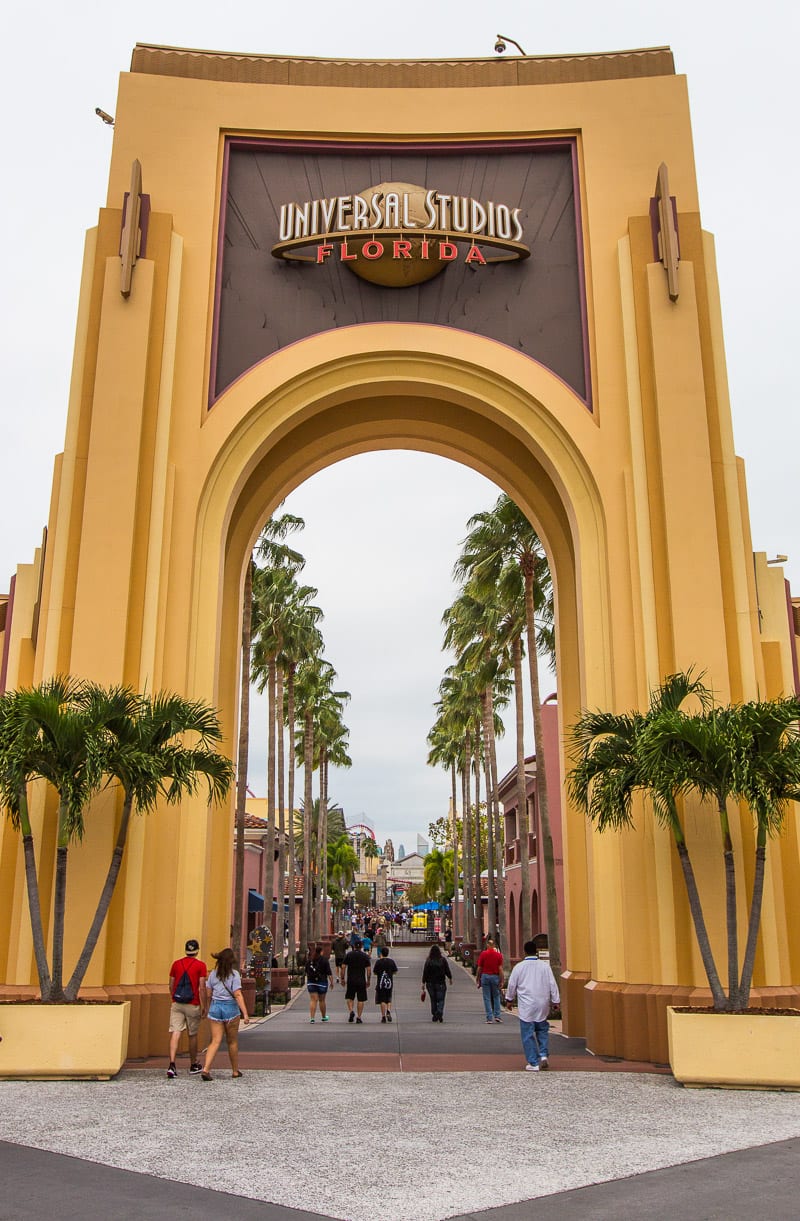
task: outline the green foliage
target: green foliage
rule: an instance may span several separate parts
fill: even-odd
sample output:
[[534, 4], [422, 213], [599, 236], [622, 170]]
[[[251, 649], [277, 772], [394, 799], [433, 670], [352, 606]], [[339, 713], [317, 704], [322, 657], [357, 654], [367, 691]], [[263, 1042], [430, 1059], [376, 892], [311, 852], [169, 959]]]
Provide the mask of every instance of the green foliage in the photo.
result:
[[[104, 687], [68, 677], [57, 677], [35, 687], [0, 695], [0, 802], [13, 826], [22, 832], [29, 908], [42, 1000], [74, 1001], [103, 925], [121, 866], [131, 812], [151, 812], [161, 800], [172, 805], [204, 785], [210, 801], [222, 801], [233, 782], [232, 762], [214, 749], [223, 739], [216, 711], [198, 701], [188, 701], [172, 694], [144, 695], [123, 687]], [[71, 844], [82, 839], [87, 818], [101, 789], [116, 784], [123, 790], [122, 812], [115, 848], [93, 920], [74, 971], [65, 989], [63, 982], [63, 958], [68, 854]], [[42, 779], [59, 795], [54, 832], [57, 849], [53, 908], [52, 971], [47, 960], [39, 893], [35, 846], [28, 811], [28, 785]]]
[[427, 898], [447, 902], [452, 900], [454, 892], [453, 867], [453, 854], [452, 849], [443, 853], [439, 848], [433, 848], [425, 858], [423, 884], [425, 892]]
[[355, 886], [355, 903], [359, 906], [364, 907], [369, 906], [372, 902], [372, 887], [367, 884], [361, 883]]
[[[652, 693], [648, 712], [620, 714], [583, 712], [571, 732], [573, 763], [567, 778], [570, 795], [600, 831], [633, 826], [633, 798], [637, 792], [647, 796], [658, 820], [670, 828], [679, 854], [698, 942], [716, 1008], [735, 1012], [746, 1008], [749, 998], [762, 903], [767, 839], [781, 831], [789, 802], [800, 798], [800, 701], [797, 697], [716, 707], [709, 691], [691, 670], [671, 676]], [[725, 878], [728, 973], [726, 994], [714, 960], [682, 825], [681, 803], [690, 796], [711, 807], [718, 820]], [[756, 826], [756, 847], [745, 952], [740, 973], [737, 921], [737, 875], [729, 816], [729, 802], [747, 804]], [[694, 696], [701, 710], [691, 713], [683, 711], [682, 703]]]
[[414, 906], [418, 906], [425, 903], [427, 899], [424, 884], [420, 883], [412, 883], [406, 890], [404, 894], [404, 901], [407, 905]]

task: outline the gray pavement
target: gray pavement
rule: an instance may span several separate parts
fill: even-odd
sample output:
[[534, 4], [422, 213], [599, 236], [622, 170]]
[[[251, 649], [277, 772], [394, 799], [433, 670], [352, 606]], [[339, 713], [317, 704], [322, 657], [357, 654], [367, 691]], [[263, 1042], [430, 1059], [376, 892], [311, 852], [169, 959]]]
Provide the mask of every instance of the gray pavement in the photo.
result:
[[[391, 953], [399, 968], [395, 980], [392, 1023], [382, 1024], [374, 996], [374, 979], [369, 988], [361, 1026], [349, 1023], [344, 990], [337, 983], [326, 999], [330, 1021], [323, 1024], [318, 1013], [314, 1026], [310, 1024], [307, 993], [296, 993], [288, 1012], [275, 1011], [271, 1021], [241, 1032], [240, 1045], [243, 1052], [317, 1052], [323, 1049], [334, 1052], [415, 1054], [518, 1055], [523, 1065], [518, 1022], [514, 1013], [503, 1013], [501, 1024], [487, 1025], [481, 994], [471, 973], [454, 960], [450, 962], [453, 982], [448, 986], [443, 1024], [432, 1024], [429, 1002], [420, 1000], [421, 975], [428, 947], [395, 947]], [[551, 1055], [586, 1056], [585, 1041], [552, 1034]]]
[[[658, 1171], [484, 1211], [463, 1213], [450, 1221], [529, 1221], [535, 1215], [537, 1221], [638, 1221], [643, 1217], [678, 1221], [724, 1221], [766, 1216], [772, 1221], [796, 1221], [800, 1194], [800, 1140], [791, 1140]], [[0, 1197], [0, 1221], [38, 1221], [56, 1212], [67, 1221], [105, 1221], [112, 1215], [136, 1221], [181, 1221], [190, 1216], [197, 1221], [218, 1221], [221, 1216], [243, 1221], [331, 1221], [331, 1217], [160, 1179], [0, 1142], [0, 1177], [4, 1185]], [[394, 1215], [375, 1210], [376, 1221], [395, 1221]]]
[[[0, 1218], [132, 1218], [259, 1218], [263, 1221], [438, 1221], [481, 1217], [482, 1221], [546, 1221], [550, 1218], [639, 1218], [796, 1217], [800, 1211], [800, 1094], [682, 1089], [669, 1076], [596, 1072], [367, 1072], [251, 1071], [235, 1082], [222, 1070], [211, 1084], [182, 1073], [171, 1083], [160, 1068], [126, 1070], [111, 1082], [0, 1082]], [[263, 1037], [280, 1038], [292, 1012], [300, 1020], [305, 1002], [265, 1024]], [[336, 1023], [309, 1030], [327, 1040]], [[453, 1010], [453, 1026], [430, 1027], [436, 1038], [457, 1026]], [[366, 1027], [341, 1029], [341, 1037], [368, 1033]], [[483, 1029], [484, 1038], [506, 1031]]]

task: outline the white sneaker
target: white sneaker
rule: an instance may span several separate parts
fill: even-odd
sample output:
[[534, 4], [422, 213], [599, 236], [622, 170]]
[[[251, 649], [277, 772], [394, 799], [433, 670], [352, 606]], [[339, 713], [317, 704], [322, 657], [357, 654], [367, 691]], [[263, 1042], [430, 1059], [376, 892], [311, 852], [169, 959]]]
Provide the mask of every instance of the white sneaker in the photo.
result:
[[543, 1070], [548, 1070], [549, 1066], [548, 1057], [542, 1057], [540, 1061], [540, 1068]]
[[540, 1068], [539, 1064], [526, 1064], [525, 1069], [526, 1071], [535, 1072], [539, 1072]]

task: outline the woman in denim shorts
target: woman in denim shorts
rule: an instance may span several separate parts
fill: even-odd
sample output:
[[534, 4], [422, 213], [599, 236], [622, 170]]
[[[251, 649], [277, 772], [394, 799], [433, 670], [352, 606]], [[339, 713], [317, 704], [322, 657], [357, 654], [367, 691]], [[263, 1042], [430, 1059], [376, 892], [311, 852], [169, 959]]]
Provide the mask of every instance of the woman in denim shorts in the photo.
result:
[[329, 1018], [326, 1010], [326, 1000], [328, 988], [332, 988], [334, 984], [330, 963], [323, 953], [322, 946], [317, 946], [314, 955], [308, 962], [305, 970], [310, 1007], [310, 1022], [314, 1024], [318, 1005], [321, 1015], [322, 1022], [328, 1022]]
[[208, 976], [207, 989], [210, 994], [210, 1003], [208, 1013], [211, 1029], [211, 1041], [206, 1053], [204, 1069], [200, 1076], [203, 1081], [213, 1080], [210, 1070], [224, 1035], [226, 1039], [233, 1077], [237, 1078], [242, 1076], [238, 1066], [238, 1033], [240, 1017], [246, 1026], [250, 1021], [243, 998], [241, 979], [233, 949], [227, 948], [212, 956], [216, 962], [216, 966]]

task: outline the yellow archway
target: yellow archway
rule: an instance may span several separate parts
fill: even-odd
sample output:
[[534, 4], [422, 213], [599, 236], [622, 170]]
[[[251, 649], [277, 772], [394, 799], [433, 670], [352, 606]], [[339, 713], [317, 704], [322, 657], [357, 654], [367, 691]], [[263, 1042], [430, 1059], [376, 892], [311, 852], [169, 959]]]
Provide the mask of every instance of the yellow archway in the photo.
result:
[[[792, 689], [793, 650], [781, 573], [752, 558], [744, 480], [733, 446], [712, 238], [701, 228], [685, 85], [666, 50], [523, 61], [326, 63], [139, 47], [121, 83], [107, 204], [86, 243], [65, 451], [57, 460], [45, 552], [19, 569], [0, 642], [8, 687], [69, 671], [102, 682], [172, 689], [219, 704], [232, 747], [234, 740], [243, 570], [261, 524], [285, 495], [315, 472], [350, 455], [387, 448], [421, 449], [471, 466], [506, 490], [536, 525], [550, 557], [556, 587], [561, 728], [581, 706], [640, 708], [663, 674], [697, 663], [722, 698], [748, 699]], [[516, 333], [493, 329], [476, 305], [487, 281], [451, 278], [453, 301], [443, 313], [398, 309], [384, 296], [373, 311], [340, 314], [359, 324], [332, 329], [346, 281], [312, 274], [277, 288], [269, 258], [272, 211], [256, 181], [252, 214], [261, 230], [241, 233], [252, 274], [245, 287], [224, 278], [227, 137], [284, 151], [310, 144], [336, 158], [416, 147], [468, 159], [558, 141], [570, 150], [573, 384], [585, 385], [592, 411], [557, 376], [512, 345], [528, 343], [536, 324], [514, 296], [514, 277], [495, 280], [492, 310], [514, 314]], [[660, 828], [596, 838], [568, 807], [564, 825], [568, 1030], [586, 1034], [594, 1051], [665, 1060], [664, 1005], [705, 984], [669, 839]], [[126, 988], [136, 999], [133, 1050], [157, 1048], [163, 1032], [165, 962], [187, 935], [219, 945], [228, 931], [232, 810], [209, 811], [197, 801], [174, 815], [135, 821], [121, 884], [87, 978], [91, 985]], [[775, 846], [767, 884], [756, 982], [791, 993], [800, 963], [796, 835]], [[35, 976], [24, 914], [24, 878], [17, 839], [0, 827], [0, 972], [26, 986]], [[97, 818], [73, 863], [67, 955], [79, 939], [96, 901], [98, 870], [110, 855], [115, 823]], [[556, 230], [547, 225], [525, 289], [550, 337], [542, 350], [557, 368], [563, 302], [547, 273], [561, 258]], [[725, 922], [717, 896], [716, 845], [706, 820], [687, 819], [700, 884], [709, 896], [711, 937], [721, 946]], [[664, 160], [680, 238], [680, 265], [653, 239], [652, 185]], [[216, 399], [220, 331], [236, 338], [248, 338], [218, 385], [267, 352]], [[134, 160], [142, 166], [141, 241], [130, 223], [121, 247], [124, 195], [137, 180]], [[42, 890], [49, 903], [54, 850], [41, 803], [33, 818], [42, 835]], [[271, 310], [272, 324], [295, 288], [303, 327], [259, 333]], [[304, 181], [289, 177], [274, 198], [304, 198]], [[226, 324], [219, 304], [227, 287], [242, 309]], [[753, 836], [745, 818], [734, 832], [746, 850]], [[483, 339], [467, 323], [507, 341]]]
[[[613, 689], [608, 619], [607, 543], [600, 495], [575, 435], [589, 448], [598, 432], [584, 405], [553, 373], [489, 340], [474, 338], [469, 361], [457, 339], [445, 328], [367, 326], [309, 339], [251, 369], [218, 401], [202, 432], [210, 459], [199, 504], [193, 567], [187, 689], [213, 698], [224, 713], [234, 741], [243, 573], [263, 520], [286, 495], [315, 472], [346, 457], [376, 449], [419, 449], [459, 461], [482, 473], [509, 492], [533, 521], [551, 558], [556, 594], [562, 708], [567, 719], [588, 703], [604, 704]], [[586, 901], [586, 828], [578, 817], [568, 831], [568, 871], [574, 870], [578, 903], [568, 922], [575, 957], [588, 964], [589, 936]], [[200, 885], [203, 854], [197, 851], [197, 820], [187, 832], [179, 872], [189, 890]], [[224, 852], [228, 830], [219, 828], [207, 847], [215, 860]], [[224, 896], [217, 917], [224, 919]]]

